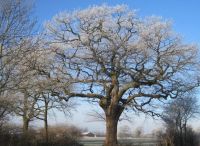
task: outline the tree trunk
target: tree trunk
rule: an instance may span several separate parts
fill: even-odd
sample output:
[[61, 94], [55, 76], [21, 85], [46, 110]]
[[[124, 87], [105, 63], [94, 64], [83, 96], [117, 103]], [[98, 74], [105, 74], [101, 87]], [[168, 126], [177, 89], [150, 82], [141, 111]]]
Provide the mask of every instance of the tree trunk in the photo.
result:
[[23, 133], [26, 135], [28, 133], [29, 121], [24, 115], [23, 120]]
[[28, 116], [28, 95], [26, 91], [25, 90], [24, 97], [24, 101], [23, 105], [24, 103], [23, 110], [23, 133], [26, 135], [28, 131], [29, 124], [29, 120], [27, 116]]
[[45, 106], [44, 119], [45, 135], [46, 144], [48, 145], [48, 136], [49, 138], [48, 133], [48, 103], [45, 102]]
[[25, 114], [23, 117], [23, 143], [22, 141], [23, 145], [28, 145], [29, 133], [28, 134], [29, 122], [29, 118], [28, 120]]
[[184, 127], [184, 146], [186, 146], [187, 136], [187, 125], [186, 127], [187, 123], [185, 120]]
[[183, 132], [182, 123], [180, 123], [180, 146], [183, 146]]
[[119, 118], [116, 118], [112, 116], [106, 116], [106, 133], [105, 146], [117, 146], [117, 127]]

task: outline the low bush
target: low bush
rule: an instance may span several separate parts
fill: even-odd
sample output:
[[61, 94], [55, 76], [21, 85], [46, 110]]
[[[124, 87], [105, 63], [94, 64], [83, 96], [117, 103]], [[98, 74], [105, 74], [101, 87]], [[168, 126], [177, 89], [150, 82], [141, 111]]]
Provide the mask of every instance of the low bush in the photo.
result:
[[45, 138], [42, 133], [42, 131], [38, 131], [31, 129], [30, 129], [28, 133], [24, 134], [22, 133], [20, 128], [15, 128], [17, 129], [11, 128], [11, 130], [7, 126], [7, 129], [5, 128], [0, 131], [0, 145], [3, 146], [82, 146], [82, 145], [78, 143], [78, 136], [73, 136], [73, 134], [71, 132], [67, 133], [67, 131], [64, 131], [65, 133], [60, 132], [59, 130], [49, 131], [49, 139], [48, 143], [47, 143]]

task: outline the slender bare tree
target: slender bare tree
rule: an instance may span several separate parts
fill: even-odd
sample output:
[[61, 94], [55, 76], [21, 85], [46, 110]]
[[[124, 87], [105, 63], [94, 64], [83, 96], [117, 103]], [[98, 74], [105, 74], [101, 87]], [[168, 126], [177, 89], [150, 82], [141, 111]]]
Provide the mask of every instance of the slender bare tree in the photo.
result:
[[32, 36], [31, 35], [33, 32], [35, 21], [32, 17], [32, 12], [31, 5], [28, 1], [24, 0], [0, 0], [0, 97], [1, 103], [0, 107], [1, 111], [0, 119], [2, 118], [13, 110], [13, 101], [9, 95], [10, 90], [16, 89], [16, 87], [21, 80], [22, 80], [22, 76], [20, 75], [18, 70], [19, 64], [23, 58], [23, 57], [27, 55], [31, 48], [27, 48], [25, 50], [25, 46], [27, 47], [27, 39]]
[[57, 110], [61, 111], [67, 115], [69, 116], [70, 112], [71, 109], [75, 107], [75, 104], [69, 101], [68, 100], [67, 105], [60, 97], [54, 96], [52, 96], [52, 92], [47, 90], [43, 90], [39, 95], [38, 102], [40, 105], [37, 111], [39, 114], [35, 116], [38, 119], [44, 121], [44, 131], [46, 143], [48, 144], [49, 138], [48, 117], [50, 110]]
[[[171, 140], [175, 145], [179, 145], [184, 146], [192, 145], [192, 143], [188, 143], [187, 141], [188, 137], [187, 137], [187, 132], [188, 134], [190, 133], [186, 130], [191, 128], [189, 127], [188, 126], [188, 122], [192, 119], [196, 117], [200, 113], [199, 111], [200, 105], [199, 107], [197, 98], [190, 93], [171, 101], [168, 105], [164, 107], [164, 111], [162, 117], [166, 125], [167, 129], [167, 134], [170, 135], [171, 135]], [[188, 135], [188, 136], [192, 136], [190, 135]]]
[[[14, 113], [18, 116], [22, 117], [23, 123], [23, 133], [26, 134], [28, 133], [29, 125], [30, 122], [34, 120], [35, 117], [39, 114], [37, 108], [38, 110], [37, 103], [37, 97], [33, 95], [30, 95], [28, 91], [25, 88], [20, 94], [19, 98], [17, 99], [15, 104]], [[15, 96], [17, 95], [12, 95]]]
[[61, 78], [57, 78], [62, 82], [65, 80], [73, 86], [73, 90], [63, 90], [63, 93], [67, 94], [66, 99], [73, 97], [89, 98], [93, 101], [98, 101], [105, 114], [106, 120], [106, 135], [105, 146], [117, 146], [117, 127], [118, 121], [123, 111], [130, 108], [154, 115], [154, 111], [160, 108], [152, 104], [170, 98], [176, 98], [180, 93], [191, 89], [197, 85], [197, 51], [197, 47], [190, 45], [184, 44], [178, 36], [171, 29], [170, 23], [154, 17], [147, 18], [143, 20], [138, 18], [133, 11], [129, 10], [126, 6], [119, 6], [111, 7], [104, 5], [91, 7], [87, 9], [71, 12], [57, 14], [47, 25], [48, 36], [57, 55], [56, 59], [57, 65], [55, 69], [57, 73]]
[[18, 101], [16, 105], [16, 110], [14, 111], [18, 116], [22, 116], [23, 120], [24, 133], [28, 133], [29, 122], [35, 119], [39, 119], [44, 121], [45, 133], [46, 141], [48, 144], [48, 113], [50, 109], [56, 109], [61, 110], [66, 113], [75, 105], [72, 106], [71, 102], [67, 102], [67, 104], [63, 104], [62, 94], [54, 94], [55, 92], [58, 93], [60, 90], [60, 88], [64, 89], [63, 84], [58, 82], [57, 76], [55, 76], [52, 68], [54, 68], [54, 63], [52, 59], [55, 53], [48, 49], [48, 44], [46, 44], [40, 36], [40, 37], [33, 41], [28, 42], [33, 45], [31, 50], [20, 62], [18, 66], [18, 70], [20, 75], [21, 75], [23, 80], [18, 84], [13, 96], [19, 95]]
[[126, 139], [124, 138], [129, 138], [133, 136], [131, 132], [131, 128], [127, 125], [125, 125], [119, 128], [118, 137], [122, 138]]

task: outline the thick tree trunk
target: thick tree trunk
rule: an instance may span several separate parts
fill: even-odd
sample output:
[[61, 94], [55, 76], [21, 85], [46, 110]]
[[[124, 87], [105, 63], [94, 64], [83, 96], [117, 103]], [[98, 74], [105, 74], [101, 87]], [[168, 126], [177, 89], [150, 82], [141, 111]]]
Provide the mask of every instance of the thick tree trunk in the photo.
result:
[[105, 112], [106, 118], [106, 133], [105, 146], [118, 146], [117, 135], [117, 127], [119, 119], [120, 116], [124, 109], [124, 107], [119, 104], [120, 98], [121, 98], [119, 95], [119, 86], [118, 77], [117, 73], [113, 73], [111, 76], [112, 82], [112, 84], [106, 94], [109, 96], [105, 99], [103, 99], [103, 105], [101, 101], [100, 104], [101, 108], [102, 107]]
[[105, 146], [117, 146], [117, 129], [118, 121], [119, 119], [112, 116], [106, 116], [106, 133]]

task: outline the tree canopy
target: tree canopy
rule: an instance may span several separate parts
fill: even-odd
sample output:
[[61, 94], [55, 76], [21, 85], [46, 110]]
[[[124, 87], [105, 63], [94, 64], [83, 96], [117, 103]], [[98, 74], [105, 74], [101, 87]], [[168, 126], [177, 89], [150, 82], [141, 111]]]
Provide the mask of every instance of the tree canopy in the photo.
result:
[[67, 98], [76, 97], [88, 98], [92, 100], [98, 100], [100, 105], [104, 111], [106, 116], [107, 129], [106, 146], [116, 145], [116, 125], [119, 118], [124, 109], [129, 108], [137, 110], [154, 115], [155, 106], [153, 109], [146, 108], [155, 101], [171, 98], [175, 98], [180, 94], [194, 88], [198, 83], [198, 50], [196, 46], [183, 43], [180, 37], [171, 29], [171, 23], [156, 17], [151, 17], [140, 19], [135, 12], [128, 9], [127, 6], [121, 5], [113, 7], [105, 5], [90, 7], [86, 9], [72, 12], [64, 12], [57, 15], [47, 24], [48, 38], [50, 38], [53, 47], [56, 54], [56, 60], [58, 64], [56, 69], [58, 74], [64, 78], [69, 80], [73, 90], [65, 90]]

